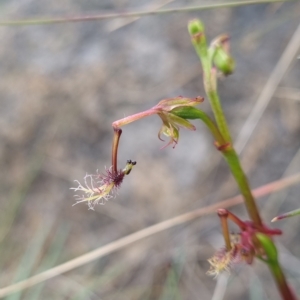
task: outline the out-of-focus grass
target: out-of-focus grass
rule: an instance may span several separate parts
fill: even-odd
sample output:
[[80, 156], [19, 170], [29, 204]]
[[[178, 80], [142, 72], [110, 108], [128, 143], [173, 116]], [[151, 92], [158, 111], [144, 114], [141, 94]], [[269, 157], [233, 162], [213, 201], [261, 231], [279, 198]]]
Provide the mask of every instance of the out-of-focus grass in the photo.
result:
[[265, 295], [264, 288], [261, 283], [261, 282], [254, 273], [249, 279], [249, 300], [255, 300], [259, 299], [263, 300], [267, 300], [270, 298], [266, 298]]
[[[33, 239], [29, 242], [28, 247], [20, 261], [18, 268], [14, 276], [13, 282], [17, 282], [26, 278], [30, 276], [34, 267], [37, 262], [40, 255], [42, 251], [42, 248], [47, 237], [52, 227], [52, 224], [45, 224], [45, 227], [41, 227], [37, 233], [33, 235]], [[19, 300], [21, 296], [22, 292], [18, 292], [7, 297], [7, 300]]]
[[0, 220], [0, 242], [2, 246], [2, 243], [12, 226], [19, 211], [21, 205], [25, 198], [28, 194], [28, 192], [34, 181], [40, 173], [41, 169], [41, 166], [43, 162], [43, 156], [38, 153], [35, 153], [28, 164], [26, 174], [26, 178], [24, 178], [24, 182], [17, 186], [16, 186], [7, 202], [7, 204], [5, 207], [4, 212], [2, 212]]
[[170, 269], [167, 275], [164, 287], [163, 286], [162, 294], [159, 299], [160, 300], [165, 300], [170, 299], [179, 300], [183, 299], [180, 292], [180, 287], [179, 289], [180, 283], [181, 273], [184, 261], [184, 260], [179, 258], [179, 260], [174, 260]]
[[[49, 246], [45, 251], [43, 255], [43, 259], [39, 265], [39, 268], [37, 268], [36, 272], [41, 272], [50, 268], [56, 265], [62, 252], [64, 248], [67, 236], [69, 232], [69, 228], [64, 224], [60, 225], [54, 233], [54, 237]], [[41, 294], [46, 283], [42, 283], [34, 287], [26, 293], [26, 299], [31, 300], [37, 300], [41, 299]]]
[[[206, 205], [204, 198], [211, 204], [237, 192], [230, 178], [227, 185], [223, 184], [228, 173], [221, 164], [218, 170], [208, 168], [216, 162], [211, 141], [199, 125], [194, 140], [202, 139], [196, 146], [183, 136], [182, 143], [188, 143], [186, 148], [181, 144], [174, 150], [159, 152], [159, 144], [145, 133], [147, 128], [156, 133], [153, 123], [141, 123], [133, 130], [125, 128], [121, 147], [127, 155], [140, 157], [139, 167], [151, 159], [143, 173], [133, 172], [129, 182], [120, 193], [118, 210], [112, 211], [105, 207], [98, 208], [104, 213], [99, 214], [87, 211], [84, 206], [72, 206], [72, 196], [68, 189], [79, 174], [102, 168], [101, 163], [109, 161], [110, 141], [110, 125], [113, 120], [152, 105], [152, 101], [179, 94], [201, 94], [200, 71], [196, 68], [191, 45], [184, 34], [187, 21], [198, 14], [154, 17], [151, 27], [144, 19], [104, 36], [100, 24], [70, 25], [63, 27], [20, 29], [1, 30], [0, 34], [7, 50], [2, 63], [10, 62], [9, 54], [15, 55], [15, 60], [33, 53], [38, 59], [28, 58], [30, 66], [26, 69], [26, 57], [12, 77], [15, 81], [5, 90], [1, 87], [1, 101], [10, 101], [6, 94], [19, 88], [18, 81], [33, 86], [28, 90], [21, 86], [22, 97], [38, 97], [36, 103], [29, 102], [28, 120], [19, 126], [46, 127], [51, 123], [60, 124], [54, 139], [48, 131], [34, 135], [30, 144], [3, 139], [3, 143], [22, 152], [29, 152], [20, 168], [24, 170], [24, 178], [8, 188], [9, 192], [1, 195], [7, 203], [0, 213], [0, 266], [7, 274], [1, 276], [1, 286], [12, 284], [12, 280], [25, 278], [140, 229], [196, 207]], [[100, 263], [91, 264], [19, 293], [9, 296], [6, 300], [71, 299], [108, 299], [189, 300], [201, 295], [206, 300], [213, 294], [215, 282], [204, 274], [208, 267], [206, 260], [214, 250], [207, 245], [207, 238], [218, 236], [219, 226], [217, 217], [212, 216], [143, 242], [102, 259]], [[253, 105], [249, 93], [254, 98], [282, 51], [292, 31], [288, 25], [299, 11], [297, 4], [283, 6], [283, 17], [269, 12], [262, 16], [263, 6], [256, 11], [257, 17], [251, 9], [225, 10], [200, 14], [206, 21], [209, 35], [223, 33], [223, 28], [236, 30], [232, 40], [232, 50], [243, 59], [250, 57], [246, 65], [238, 64], [237, 75], [220, 82], [222, 99], [233, 129], [237, 132]], [[249, 174], [257, 187], [282, 176], [297, 149], [298, 130], [289, 131], [278, 116], [278, 102], [272, 104], [248, 148], [243, 161], [249, 165]], [[232, 276], [225, 299], [234, 299], [232, 295], [257, 299], [268, 299], [277, 294], [275, 287], [264, 283], [260, 266], [254, 265], [258, 277], [249, 274], [248, 283], [240, 276]], [[272, 218], [278, 209], [284, 210], [286, 206], [295, 204], [299, 187], [295, 187], [279, 198], [266, 200], [264, 215]], [[299, 220], [278, 224], [284, 228], [286, 238], [280, 238], [297, 255], [298, 232]], [[244, 54], [239, 52], [248, 34], [259, 38]], [[155, 69], [152, 75], [139, 73], [148, 71], [160, 61], [170, 69], [170, 73]], [[299, 274], [287, 271], [291, 277], [291, 282], [299, 292]], [[179, 244], [186, 256], [174, 258], [171, 251]], [[35, 226], [29, 227], [27, 218], [34, 218], [34, 213], [40, 217]], [[179, 177], [174, 168], [186, 171], [185, 166], [190, 166], [190, 172]], [[288, 76], [282, 85], [298, 87]], [[269, 45], [267, 38], [276, 28], [276, 38]], [[203, 150], [204, 159], [200, 159], [201, 144], [207, 144], [209, 151]], [[53, 219], [52, 223], [62, 224], [51, 229], [44, 222]], [[33, 105], [42, 102], [49, 104], [40, 110]], [[299, 172], [299, 165], [293, 162], [293, 172]], [[1, 170], [11, 176], [11, 166]], [[66, 4], [66, 10], [78, 9], [71, 4]], [[287, 149], [291, 149], [283, 158], [279, 153]], [[47, 10], [52, 4], [55, 12], [56, 4], [44, 3]], [[0, 69], [6, 72], [11, 69], [9, 64]], [[280, 144], [275, 142], [280, 137], [287, 138]], [[216, 248], [223, 243], [216, 237]], [[270, 120], [277, 119], [275, 130]], [[106, 59], [92, 61], [98, 55]], [[245, 75], [245, 83], [236, 79]], [[189, 183], [182, 187], [182, 177]], [[15, 38], [21, 45], [10, 43]], [[28, 46], [21, 38], [30, 39]], [[82, 36], [76, 44], [76, 34]], [[261, 165], [267, 166], [266, 171], [260, 169]], [[45, 126], [40, 120], [50, 121]], [[51, 201], [56, 203], [52, 206], [46, 206]], [[152, 32], [159, 23], [160, 29]], [[159, 56], [167, 52], [161, 61]], [[32, 71], [36, 77], [31, 81]], [[8, 158], [0, 156], [2, 162]], [[240, 13], [242, 21], [237, 21]], [[275, 148], [279, 156], [274, 156]]]

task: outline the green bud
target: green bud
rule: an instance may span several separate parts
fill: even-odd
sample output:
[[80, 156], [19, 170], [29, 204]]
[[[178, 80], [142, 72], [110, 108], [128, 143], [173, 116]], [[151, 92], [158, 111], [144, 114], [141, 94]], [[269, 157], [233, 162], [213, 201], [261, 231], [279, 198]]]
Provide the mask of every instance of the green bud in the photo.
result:
[[214, 53], [213, 60], [214, 65], [216, 66], [218, 70], [222, 72], [225, 76], [229, 75], [234, 71], [235, 67], [235, 62], [233, 58], [231, 57], [230, 52], [229, 37], [226, 35], [222, 35], [218, 37], [212, 42], [212, 43], [210, 47], [211, 48], [213, 53]]
[[205, 48], [206, 50], [206, 39], [204, 30], [204, 26], [202, 22], [200, 20], [196, 19], [191, 21], [190, 21], [188, 25], [188, 30], [191, 36], [191, 38], [192, 42], [195, 47]]
[[202, 22], [198, 19], [193, 19], [195, 20], [191, 20], [188, 25], [188, 30], [191, 36], [198, 34], [204, 33], [204, 26]]
[[216, 51], [213, 61], [214, 65], [226, 76], [232, 74], [235, 68], [235, 62], [232, 57], [227, 54], [222, 48], [218, 48]]

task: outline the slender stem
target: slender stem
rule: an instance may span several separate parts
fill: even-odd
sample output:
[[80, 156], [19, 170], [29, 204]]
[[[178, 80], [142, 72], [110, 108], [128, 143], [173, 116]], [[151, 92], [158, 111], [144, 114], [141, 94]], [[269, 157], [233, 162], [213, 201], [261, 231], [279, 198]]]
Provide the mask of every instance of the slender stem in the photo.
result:
[[263, 251], [262, 254], [265, 257], [259, 257], [266, 263], [267, 263], [272, 274], [283, 299], [286, 300], [296, 300], [296, 297], [288, 285], [284, 274], [278, 260], [278, 252], [276, 247], [272, 239], [269, 235], [261, 233], [256, 233], [255, 237], [254, 235], [255, 240], [251, 240], [254, 242], [258, 242], [259, 246]]
[[113, 128], [119, 128], [123, 126], [138, 120], [151, 115], [157, 114], [157, 110], [153, 109], [149, 109], [149, 110], [144, 111], [124, 118], [116, 121], [112, 123]]
[[272, 219], [271, 222], [273, 222], [286, 218], [298, 215], [300, 215], [300, 209], [296, 209], [296, 210], [291, 211], [278, 216]]
[[280, 266], [277, 260], [276, 262], [268, 263], [269, 267], [270, 270], [276, 282], [278, 288], [284, 300], [295, 300], [297, 299], [293, 292], [291, 290], [287, 283], [285, 276]]
[[[238, 157], [235, 151], [232, 147], [231, 144], [226, 141], [218, 128], [208, 115], [204, 112], [200, 110], [192, 107], [193, 111], [193, 118], [202, 120], [208, 128], [216, 140], [219, 151], [220, 150], [229, 166], [232, 173], [244, 197], [245, 201], [245, 205], [248, 211], [249, 215], [252, 220], [258, 227], [262, 228], [262, 223], [257, 207], [256, 203], [252, 194], [250, 188], [247, 178], [242, 168]], [[185, 114], [186, 110], [182, 109], [177, 109], [174, 113], [178, 116], [184, 118], [188, 116]], [[238, 225], [243, 223], [236, 222]], [[189, 116], [190, 120], [192, 118]], [[222, 113], [222, 110], [219, 111]]]
[[[245, 230], [247, 227], [247, 225], [240, 219], [235, 215], [229, 211], [225, 209], [222, 210], [226, 211], [228, 219], [229, 219], [233, 222], [238, 226], [241, 228], [239, 229]], [[220, 209], [218, 212], [219, 213]]]
[[218, 144], [219, 147], [222, 146], [226, 145], [226, 141], [223, 136], [220, 132], [218, 128], [208, 115], [203, 112], [202, 113], [204, 114], [201, 114], [201, 118], [200, 118], [205, 124], [209, 129], [216, 140]]
[[231, 142], [231, 138], [226, 119], [225, 119], [219, 97], [217, 93], [215, 91], [211, 90], [211, 86], [209, 84], [206, 88], [206, 91], [210, 101], [212, 108], [214, 114], [220, 131], [224, 137], [227, 142]]
[[236, 7], [246, 5], [250, 5], [266, 3], [287, 2], [296, 0], [251, 0], [247, 1], [239, 1], [218, 3], [203, 5], [178, 8], [163, 9], [157, 10], [148, 10], [132, 12], [110, 13], [106, 14], [92, 15], [66, 16], [55, 18], [51, 17], [35, 19], [11, 20], [4, 21], [0, 21], [0, 26], [14, 26], [37, 25], [42, 25], [62, 23], [78, 22], [89, 21], [97, 21], [109, 19], [120, 18], [129, 18], [140, 17], [149, 15], [153, 15], [184, 12], [197, 11], [209, 9], [213, 9], [225, 7]]
[[228, 211], [225, 209], [219, 209], [218, 212], [218, 216], [220, 217], [223, 234], [223, 235], [225, 242], [226, 250], [227, 252], [231, 250], [231, 242], [229, 232], [227, 219], [228, 217]]
[[207, 127], [208, 128], [215, 139], [217, 144], [216, 146], [219, 147], [224, 146], [228, 143], [226, 141], [220, 132], [218, 128], [212, 119], [203, 111], [193, 107], [191, 107], [187, 110], [186, 108], [178, 108], [172, 111], [173, 114], [182, 118], [187, 119], [198, 119], [202, 121]]
[[262, 223], [260, 215], [258, 210], [257, 205], [253, 196], [249, 185], [248, 180], [242, 168], [238, 157], [234, 149], [230, 146], [225, 148], [225, 149], [221, 151], [234, 177], [244, 198], [246, 207], [249, 215], [252, 220], [257, 227], [262, 227]]
[[118, 171], [117, 164], [118, 149], [120, 137], [122, 133], [122, 130], [119, 128], [114, 128], [114, 135], [112, 147], [112, 165], [113, 171], [116, 175]]

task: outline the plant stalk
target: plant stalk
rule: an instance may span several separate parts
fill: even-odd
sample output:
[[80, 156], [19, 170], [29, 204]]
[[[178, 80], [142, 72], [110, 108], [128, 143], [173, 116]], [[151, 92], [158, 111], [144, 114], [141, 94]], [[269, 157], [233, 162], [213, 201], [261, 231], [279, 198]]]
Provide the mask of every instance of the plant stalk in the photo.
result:
[[[256, 202], [253, 196], [246, 176], [243, 170], [238, 156], [232, 145], [230, 134], [217, 91], [217, 80], [216, 71], [212, 64], [214, 53], [212, 48], [208, 49], [203, 24], [197, 20], [193, 20], [189, 25], [189, 31], [192, 38], [192, 42], [202, 64], [203, 72], [204, 87], [209, 99], [216, 121], [219, 130], [228, 144], [224, 149], [220, 149], [235, 179], [244, 198], [244, 202], [250, 217], [253, 222], [258, 229], [263, 227], [262, 221], [258, 210]], [[279, 263], [277, 258], [267, 262], [271, 272], [275, 280], [279, 290], [284, 300], [296, 300], [296, 299], [288, 285], [284, 274]], [[277, 253], [276, 247], [272, 239], [269, 239], [269, 246]]]
[[117, 174], [118, 172], [117, 163], [118, 149], [120, 137], [122, 133], [122, 130], [119, 128], [114, 128], [114, 134], [112, 148], [112, 166], [114, 174]]
[[297, 300], [296, 296], [294, 294], [291, 290], [287, 283], [285, 276], [280, 266], [277, 260], [276, 262], [268, 263], [269, 267], [269, 268], [271, 272], [282, 297], [285, 300]]
[[258, 210], [257, 205], [253, 196], [249, 185], [248, 180], [243, 170], [238, 157], [233, 147], [229, 146], [222, 150], [221, 151], [222, 153], [231, 171], [231, 172], [235, 179], [244, 198], [246, 208], [251, 219], [258, 228], [262, 228], [262, 221]]
[[157, 110], [153, 109], [151, 109], [141, 112], [135, 114], [124, 118], [116, 121], [112, 123], [112, 127], [115, 128], [119, 128], [133, 122], [151, 115], [157, 114]]
[[229, 145], [223, 149], [221, 151], [244, 197], [245, 203], [249, 216], [258, 228], [262, 226], [262, 221], [253, 196], [246, 176], [242, 168], [238, 157], [234, 149], [231, 144], [231, 137], [225, 116], [222, 108], [217, 89], [217, 76], [216, 71], [212, 64], [212, 60], [214, 53], [208, 50], [203, 24], [197, 20], [193, 20], [189, 26], [189, 30], [196, 53], [197, 53], [202, 65], [204, 86], [205, 90], [210, 102], [218, 128], [224, 139]]
[[219, 209], [218, 211], [218, 215], [221, 221], [221, 225], [225, 242], [226, 250], [227, 252], [231, 250], [232, 249], [231, 245], [231, 241], [229, 231], [227, 219], [228, 217], [228, 211], [224, 209]]

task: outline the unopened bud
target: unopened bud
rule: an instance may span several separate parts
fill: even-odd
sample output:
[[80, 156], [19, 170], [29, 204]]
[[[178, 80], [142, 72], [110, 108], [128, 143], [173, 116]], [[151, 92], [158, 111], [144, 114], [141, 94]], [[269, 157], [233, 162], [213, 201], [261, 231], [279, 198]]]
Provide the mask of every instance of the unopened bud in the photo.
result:
[[202, 22], [198, 19], [193, 19], [195, 20], [191, 20], [188, 25], [188, 30], [190, 34], [191, 36], [192, 34], [192, 36], [200, 33], [204, 33], [204, 26]]
[[199, 46], [206, 46], [206, 39], [204, 30], [204, 26], [202, 22], [200, 20], [196, 19], [191, 21], [190, 21], [188, 25], [188, 30], [190, 34], [192, 41], [193, 44]]
[[218, 37], [212, 42], [211, 47], [214, 51], [214, 53], [213, 62], [217, 69], [222, 72], [222, 74], [226, 76], [231, 74], [234, 71], [235, 67], [235, 62], [233, 58], [231, 57], [230, 52], [229, 38], [227, 35], [223, 35]]

